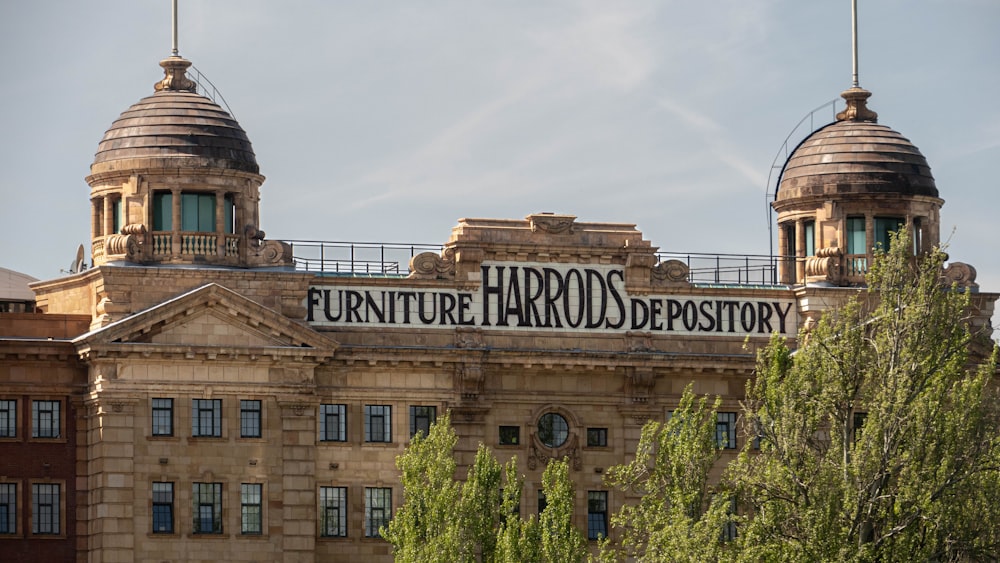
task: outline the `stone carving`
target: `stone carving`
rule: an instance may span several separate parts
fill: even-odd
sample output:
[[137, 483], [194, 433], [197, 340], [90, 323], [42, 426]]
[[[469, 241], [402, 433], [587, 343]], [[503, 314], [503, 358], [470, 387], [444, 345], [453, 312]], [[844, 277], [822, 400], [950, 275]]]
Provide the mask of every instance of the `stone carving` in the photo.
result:
[[839, 247], [827, 247], [816, 252], [816, 255], [806, 259], [805, 268], [805, 274], [807, 277], [820, 277], [829, 282], [835, 284], [840, 284], [844, 278], [843, 271], [843, 253]]
[[975, 268], [969, 264], [960, 262], [952, 262], [947, 267], [942, 270], [942, 282], [948, 285], [955, 285], [962, 288], [975, 288], [979, 286], [975, 281], [977, 276], [977, 272]]
[[185, 72], [188, 67], [191, 66], [191, 62], [177, 56], [173, 56], [161, 61], [160, 66], [165, 70], [165, 77], [154, 85], [154, 90], [158, 92], [163, 90], [184, 91], [196, 91], [197, 86], [195, 82], [187, 78]]
[[484, 382], [484, 371], [480, 363], [463, 363], [456, 366], [456, 377], [459, 388], [460, 395], [463, 400], [476, 400], [482, 391]]
[[647, 368], [633, 368], [628, 369], [625, 389], [627, 398], [633, 403], [648, 403], [650, 397], [651, 397], [655, 382], [655, 375], [651, 369]]
[[627, 331], [625, 335], [626, 343], [626, 347], [629, 352], [650, 352], [655, 351], [652, 341], [652, 332]]
[[668, 260], [654, 265], [651, 274], [654, 284], [659, 285], [668, 285], [685, 284], [689, 283], [689, 266], [680, 260]]
[[457, 327], [455, 331], [455, 346], [458, 348], [484, 348], [483, 332], [481, 328], [467, 327]]
[[106, 237], [104, 251], [108, 260], [118, 259], [123, 258], [130, 261], [136, 261], [139, 259], [141, 250], [140, 245], [140, 238], [132, 234], [114, 234]]
[[527, 465], [530, 470], [536, 470], [540, 464], [543, 468], [551, 460], [557, 460], [566, 457], [570, 457], [570, 466], [573, 470], [578, 471], [582, 469], [582, 460], [581, 458], [578, 438], [575, 433], [571, 433], [564, 444], [557, 448], [548, 448], [542, 445], [537, 436], [536, 432], [532, 431], [531, 435], [529, 453], [527, 457]]
[[454, 279], [455, 275], [455, 269], [454, 248], [446, 248], [440, 255], [430, 252], [422, 252], [412, 257], [409, 262], [409, 279]]
[[847, 107], [835, 116], [838, 121], [850, 120], [855, 121], [866, 121], [877, 122], [877, 113], [866, 107], [867, 99], [871, 96], [871, 92], [859, 87], [854, 87], [842, 92], [841, 97], [845, 99]]
[[253, 225], [249, 225], [244, 229], [247, 234], [249, 252], [248, 260], [250, 266], [290, 265], [293, 261], [291, 245], [282, 241], [264, 240], [265, 233], [256, 229]]
[[572, 215], [559, 215], [548, 213], [529, 215], [527, 218], [530, 223], [531, 232], [541, 232], [551, 234], [571, 234], [574, 230], [574, 222], [577, 217]]

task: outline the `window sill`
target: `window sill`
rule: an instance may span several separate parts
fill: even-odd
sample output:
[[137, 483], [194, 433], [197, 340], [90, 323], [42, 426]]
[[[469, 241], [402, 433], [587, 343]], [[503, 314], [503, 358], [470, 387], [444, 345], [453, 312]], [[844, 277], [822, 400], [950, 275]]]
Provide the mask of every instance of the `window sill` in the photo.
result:
[[66, 540], [67, 538], [66, 534], [62, 533], [56, 534], [42, 534], [32, 533], [27, 536], [27, 539], [38, 540]]
[[189, 533], [182, 536], [186, 539], [199, 540], [225, 540], [233, 538], [232, 534], [222, 533], [215, 534], [207, 533], [197, 534]]
[[175, 435], [147, 435], [145, 440], [152, 441], [172, 441], [176, 442], [180, 441], [180, 437]]

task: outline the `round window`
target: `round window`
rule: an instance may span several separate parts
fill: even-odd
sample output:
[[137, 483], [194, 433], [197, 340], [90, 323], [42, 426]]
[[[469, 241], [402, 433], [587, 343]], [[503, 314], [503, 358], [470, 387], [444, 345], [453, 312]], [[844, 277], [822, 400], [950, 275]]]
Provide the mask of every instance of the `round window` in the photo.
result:
[[553, 448], [562, 446], [566, 442], [568, 435], [568, 424], [565, 418], [559, 414], [555, 413], [548, 413], [541, 416], [538, 422], [538, 437], [545, 446]]

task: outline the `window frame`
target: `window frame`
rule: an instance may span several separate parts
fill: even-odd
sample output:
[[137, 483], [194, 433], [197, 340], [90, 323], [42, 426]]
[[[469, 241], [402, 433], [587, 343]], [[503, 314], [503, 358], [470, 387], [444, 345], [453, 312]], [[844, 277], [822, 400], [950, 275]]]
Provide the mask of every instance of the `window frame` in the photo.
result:
[[[538, 440], [545, 446], [549, 448], [558, 448], [564, 446], [569, 438], [570, 430], [570, 425], [568, 420], [563, 414], [553, 411], [549, 411], [539, 415], [536, 425]], [[546, 420], [553, 421], [544, 428], [542, 422]]]
[[0, 536], [4, 537], [19, 536], [18, 525], [20, 518], [18, 507], [19, 483], [15, 481], [2, 481], [0, 484], [0, 507], [3, 511], [0, 515]]
[[[193, 529], [193, 535], [220, 535], [224, 533], [223, 516], [223, 484], [219, 482], [193, 482], [192, 487], [192, 496], [191, 500]], [[206, 507], [211, 507], [211, 531], [204, 531], [202, 525], [204, 521], [202, 509]], [[207, 497], [211, 502], [203, 502]]]
[[[367, 443], [392, 443], [392, 405], [364, 405], [364, 441]], [[372, 423], [379, 419], [382, 423], [378, 425], [381, 429], [376, 433], [375, 431], [376, 425]]]
[[[64, 536], [64, 505], [63, 482], [33, 481], [30, 488], [31, 502], [31, 536]], [[54, 503], [50, 497], [50, 502], [43, 505], [39, 502], [42, 487], [48, 490], [46, 494], [51, 495], [54, 487], [55, 495]], [[42, 506], [48, 507], [50, 511], [47, 515], [46, 530], [42, 531], [42, 518], [43, 514]]]
[[736, 424], [737, 416], [737, 412], [719, 411], [716, 415], [716, 431], [715, 429], [716, 444], [719, 449], [731, 450], [737, 448]]
[[16, 439], [18, 436], [18, 399], [4, 398], [0, 398], [0, 439]]
[[[174, 436], [174, 402], [173, 398], [154, 397], [150, 399], [151, 417], [151, 436], [158, 437], [170, 437]], [[166, 415], [167, 430], [162, 432], [162, 427], [164, 420], [164, 412]], [[167, 406], [157, 405], [157, 401], [167, 401]], [[160, 415], [158, 424], [158, 414]]]
[[[347, 499], [347, 486], [320, 486], [319, 497], [319, 512], [318, 516], [319, 536], [323, 538], [342, 538], [348, 536]], [[335, 525], [331, 527], [331, 517], [336, 519]], [[334, 515], [330, 514], [331, 509]]]
[[[608, 491], [601, 490], [597, 491], [588, 491], [587, 496], [587, 538], [591, 541], [598, 541], [608, 536]], [[601, 503], [603, 507], [602, 509], [599, 504], [595, 509], [595, 503]]]
[[[63, 411], [61, 399], [43, 399], [32, 399], [31, 424], [31, 438], [34, 440], [53, 440], [64, 439], [63, 425]], [[40, 411], [39, 408], [43, 403], [56, 406], [53, 411]], [[42, 423], [41, 416], [42, 412], [49, 412], [50, 418], [47, 425]], [[42, 428], [46, 428], [49, 433], [54, 431], [56, 435], [43, 435], [39, 433]]]
[[411, 405], [409, 408], [410, 422], [409, 435], [411, 439], [414, 438], [417, 432], [422, 432], [425, 439], [429, 434], [430, 428], [436, 421], [436, 415], [437, 413], [436, 406], [430, 405]]
[[[240, 483], [240, 496], [241, 510], [240, 514], [241, 526], [241, 535], [263, 535], [264, 511], [264, 491], [262, 483]], [[254, 516], [257, 522], [252, 521]]]
[[[608, 427], [589, 427], [586, 429], [587, 435], [587, 447], [604, 448], [608, 447]], [[592, 438], [596, 438], [593, 441]]]
[[[339, 404], [325, 403], [320, 404], [318, 422], [318, 434], [320, 442], [347, 442], [347, 404]], [[329, 426], [328, 422], [330, 418], [336, 419], [337, 423], [334, 437], [330, 437]]]
[[[150, 514], [151, 534], [157, 534], [170, 535], [176, 533], [175, 522], [175, 502], [176, 498], [175, 491], [174, 482], [163, 482], [153, 481], [150, 488], [151, 498], [151, 510]], [[158, 523], [162, 521], [162, 515], [158, 515], [158, 508], [166, 510], [168, 520], [166, 529], [158, 529]], [[157, 491], [158, 485], [162, 486], [165, 490]], [[166, 494], [166, 497], [158, 496]]]
[[[379, 531], [380, 527], [387, 527], [392, 518], [392, 487], [365, 487], [365, 538], [380, 538], [382, 537]], [[375, 510], [380, 510], [377, 520], [374, 514]], [[373, 506], [376, 500], [383, 506]]]
[[[500, 425], [498, 428], [498, 445], [503, 446], [521, 446], [520, 435], [520, 431], [521, 427], [517, 425]], [[510, 441], [511, 436], [510, 431], [513, 431], [513, 441]]]
[[[202, 399], [194, 398], [192, 403], [191, 425], [192, 423], [191, 436], [195, 438], [219, 438], [223, 436], [222, 429], [222, 399]], [[206, 432], [202, 427], [202, 413], [211, 413], [211, 428]]]
[[[240, 399], [240, 438], [263, 438], [263, 404], [261, 400], [255, 399]], [[253, 433], [255, 425], [255, 433]]]

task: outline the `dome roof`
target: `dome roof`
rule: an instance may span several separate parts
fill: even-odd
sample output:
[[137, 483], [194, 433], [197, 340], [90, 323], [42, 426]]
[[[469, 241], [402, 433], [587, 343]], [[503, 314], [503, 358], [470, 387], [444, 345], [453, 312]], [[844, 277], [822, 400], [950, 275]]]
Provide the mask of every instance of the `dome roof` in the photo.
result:
[[259, 169], [251, 144], [246, 133], [233, 117], [213, 101], [197, 93], [195, 83], [185, 77], [184, 71], [192, 63], [179, 57], [172, 57], [160, 62], [166, 72], [166, 78], [156, 84], [156, 92], [133, 105], [119, 116], [107, 131], [99, 144], [91, 170], [93, 174], [121, 170], [191, 167], [227, 169], [259, 174]]
[[837, 116], [837, 121], [814, 132], [799, 145], [785, 163], [775, 198], [777, 202], [806, 197], [854, 194], [893, 194], [938, 197], [938, 192], [927, 161], [917, 147], [899, 133], [877, 122], [877, 115], [865, 107], [865, 101], [871, 94], [859, 88], [853, 88], [843, 93], [849, 107]]

